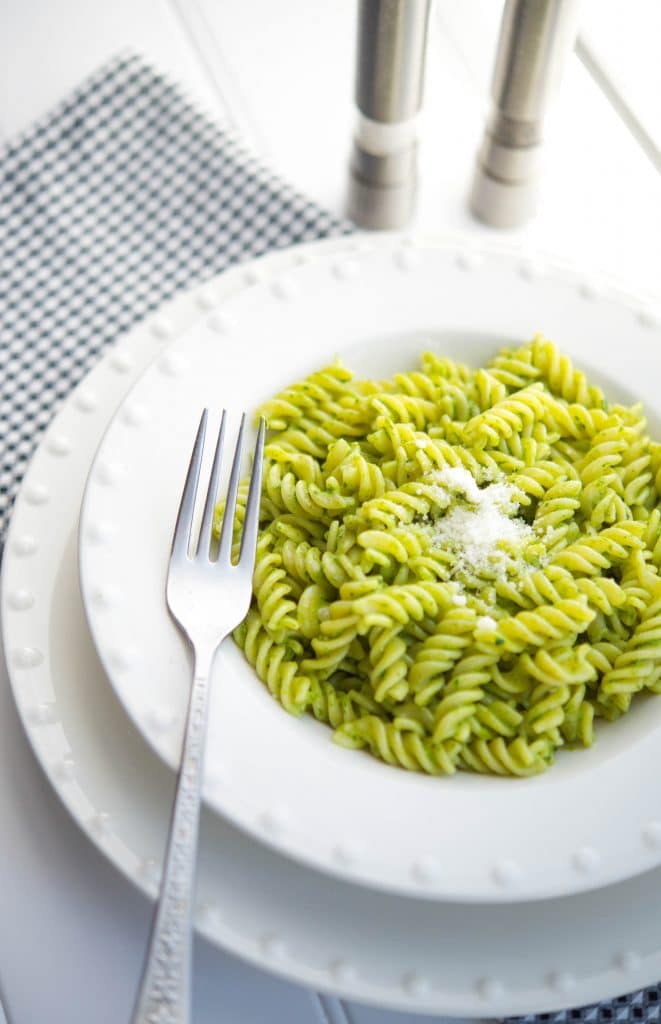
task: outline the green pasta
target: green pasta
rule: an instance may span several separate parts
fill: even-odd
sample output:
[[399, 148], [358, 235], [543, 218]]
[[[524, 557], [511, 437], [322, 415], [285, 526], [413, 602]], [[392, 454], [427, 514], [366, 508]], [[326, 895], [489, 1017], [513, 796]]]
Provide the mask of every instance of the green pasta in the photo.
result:
[[[612, 721], [628, 711], [637, 693], [661, 693], [661, 446], [649, 437], [641, 408], [611, 403], [551, 341], [539, 336], [519, 348], [502, 350], [485, 367], [474, 369], [431, 352], [422, 355], [421, 368], [383, 381], [357, 379], [338, 362], [289, 387], [259, 410], [269, 425], [252, 608], [233, 636], [270, 692], [293, 715], [308, 713], [331, 726], [338, 744], [363, 749], [393, 766], [440, 775], [462, 770], [516, 776], [530, 776], [550, 767], [559, 748], [591, 745], [599, 717]], [[248, 489], [241, 485], [235, 526], [237, 543]]]

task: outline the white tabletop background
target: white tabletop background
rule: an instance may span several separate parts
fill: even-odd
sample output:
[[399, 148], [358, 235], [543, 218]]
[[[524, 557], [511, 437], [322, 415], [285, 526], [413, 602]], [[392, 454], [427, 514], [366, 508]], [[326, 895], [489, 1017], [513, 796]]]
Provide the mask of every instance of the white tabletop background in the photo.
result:
[[[317, 201], [341, 213], [353, 113], [352, 98], [356, 0], [116, 0], [106, 5], [85, 0], [0, 0], [0, 139], [13, 137], [113, 54], [126, 48], [142, 53], [184, 86], [217, 119], [238, 129], [271, 166]], [[1, 668], [0, 675], [0, 993], [11, 1024], [116, 1024], [128, 1020], [150, 917], [149, 904], [79, 835], [30, 754]], [[584, 0], [579, 38], [549, 124], [543, 194], [538, 217], [524, 229], [501, 236], [535, 259], [547, 252], [567, 257], [598, 278], [607, 275], [661, 308], [661, 68], [656, 51], [661, 30], [661, 6], [653, 0]], [[447, 232], [494, 237], [494, 233], [470, 219], [465, 200], [488, 101], [488, 86], [502, 4], [500, 0], [435, 0], [430, 28], [425, 101], [421, 126], [420, 199], [414, 228], [429, 235]], [[267, 1024], [410, 1024], [415, 1018], [327, 999], [267, 975], [199, 941], [195, 956], [195, 1024]]]

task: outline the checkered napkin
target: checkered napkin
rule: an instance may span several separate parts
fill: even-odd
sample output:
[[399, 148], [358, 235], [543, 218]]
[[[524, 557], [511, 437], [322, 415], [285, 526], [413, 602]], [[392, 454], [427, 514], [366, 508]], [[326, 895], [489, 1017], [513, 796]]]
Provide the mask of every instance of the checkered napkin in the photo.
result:
[[[30, 455], [59, 404], [110, 344], [170, 297], [233, 264], [296, 243], [345, 233], [351, 227], [310, 203], [262, 167], [231, 138], [191, 106], [178, 90], [135, 55], [116, 59], [84, 83], [70, 98], [0, 153], [0, 543], [4, 534], [11, 504]], [[544, 1021], [555, 1024], [656, 1021], [659, 1017], [659, 987], [591, 1008], [522, 1019], [528, 1024]]]
[[189, 104], [180, 91], [136, 56], [124, 56], [105, 66], [48, 116], [0, 151], [0, 544], [5, 532], [11, 504], [31, 453], [58, 406], [109, 345], [171, 296], [233, 265], [271, 250], [348, 231], [349, 227], [305, 199], [258, 164], [235, 141]]
[[516, 1019], [516, 1024], [573, 1024], [648, 1024], [659, 1021], [661, 1008], [661, 985], [656, 985], [645, 990], [619, 997], [610, 1002], [606, 1002], [588, 1007], [547, 1014], [531, 1015]]

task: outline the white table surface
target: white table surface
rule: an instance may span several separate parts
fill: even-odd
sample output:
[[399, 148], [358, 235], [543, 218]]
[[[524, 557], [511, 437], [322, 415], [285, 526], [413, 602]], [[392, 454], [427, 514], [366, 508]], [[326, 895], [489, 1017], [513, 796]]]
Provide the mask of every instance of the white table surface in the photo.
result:
[[[237, 127], [270, 164], [314, 199], [341, 212], [351, 128], [355, 0], [285, 0], [119, 0], [103, 5], [81, 0], [6, 0], [0, 7], [0, 138], [15, 135], [112, 54], [127, 48], [141, 52], [181, 83], [214, 116]], [[3, 667], [0, 671], [0, 990], [10, 1024], [114, 1024], [128, 1019], [150, 916], [149, 905], [76, 830], [32, 757], [15, 711]], [[596, 275], [618, 279], [661, 308], [660, 68], [654, 50], [659, 7], [650, 0], [629, 0], [627, 26], [622, 25], [622, 0], [585, 0], [578, 53], [570, 58], [563, 86], [549, 125], [543, 196], [538, 216], [528, 227], [504, 236], [536, 259], [546, 251], [568, 257]], [[488, 84], [501, 8], [501, 0], [436, 0], [431, 22], [425, 107], [421, 128], [421, 187], [415, 227], [427, 233], [464, 232], [477, 237], [494, 234], [469, 218], [465, 197], [487, 105]], [[195, 953], [196, 1023], [411, 1024], [413, 1017], [339, 1002], [273, 978], [199, 941]]]

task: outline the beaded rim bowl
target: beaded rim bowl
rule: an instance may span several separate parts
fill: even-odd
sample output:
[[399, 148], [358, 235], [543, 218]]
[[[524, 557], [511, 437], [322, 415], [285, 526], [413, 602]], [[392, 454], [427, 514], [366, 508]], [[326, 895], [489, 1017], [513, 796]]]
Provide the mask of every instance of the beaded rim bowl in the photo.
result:
[[[162, 595], [164, 565], [184, 467], [201, 405], [254, 408], [281, 388], [339, 355], [357, 372], [380, 377], [411, 366], [425, 346], [476, 365], [508, 342], [523, 342], [540, 329], [574, 358], [613, 399], [642, 400], [651, 416], [658, 412], [659, 324], [639, 305], [606, 288], [598, 293], [573, 272], [547, 264], [531, 277], [526, 263], [501, 251], [409, 242], [397, 236], [359, 244], [350, 252], [317, 246], [274, 281], [257, 270], [246, 274], [243, 286], [156, 358], [114, 416], [92, 465], [81, 516], [80, 567], [86, 613], [100, 658], [120, 700], [150, 746], [171, 766], [178, 758], [189, 669], [185, 645], [168, 617]], [[217, 661], [211, 704], [205, 797], [210, 806], [284, 854], [346, 879], [425, 898], [490, 902], [545, 898], [592, 889], [649, 869], [661, 860], [661, 795], [654, 783], [660, 759], [661, 702], [651, 700], [599, 734], [593, 749], [562, 754], [546, 775], [516, 780], [461, 774], [437, 779], [397, 770], [332, 743], [329, 729], [306, 716], [298, 721], [281, 710], [234, 646], [227, 644]]]

